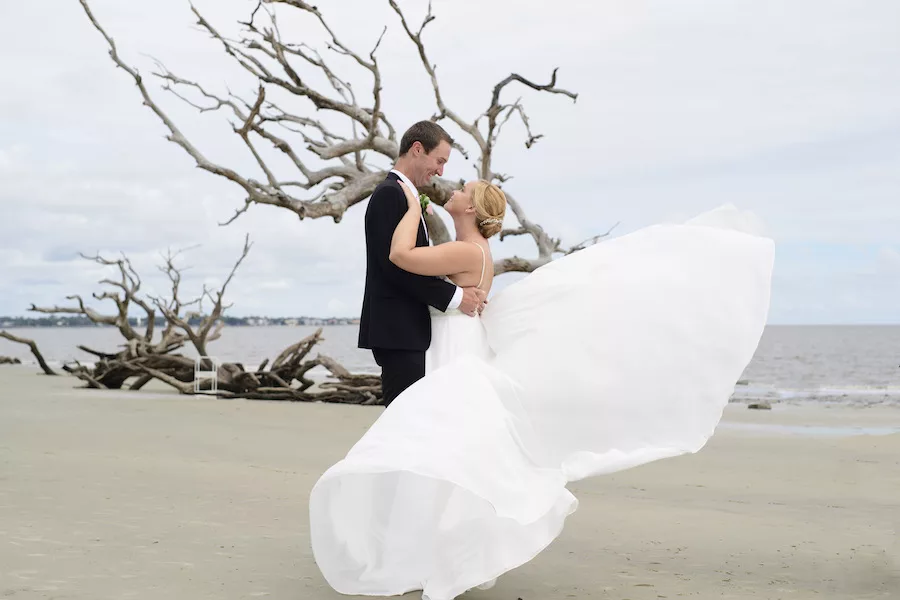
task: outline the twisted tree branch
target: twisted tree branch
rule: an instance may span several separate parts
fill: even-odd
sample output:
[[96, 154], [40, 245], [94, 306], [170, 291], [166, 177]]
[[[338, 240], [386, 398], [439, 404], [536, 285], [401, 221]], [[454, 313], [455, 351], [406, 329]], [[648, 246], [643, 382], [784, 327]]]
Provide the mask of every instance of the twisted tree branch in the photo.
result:
[[[143, 100], [169, 130], [168, 140], [180, 146], [201, 169], [234, 182], [247, 196], [224, 225], [230, 224], [257, 204], [287, 209], [302, 219], [330, 218], [339, 223], [346, 211], [369, 197], [400, 152], [396, 132], [383, 109], [382, 86], [383, 76], [376, 54], [388, 29], [384, 28], [367, 53], [358, 52], [341, 40], [319, 7], [303, 0], [261, 0], [256, 3], [239, 39], [226, 38], [195, 6], [191, 7], [198, 24], [244, 70], [258, 81], [252, 99], [245, 100], [235, 94], [219, 95], [162, 67], [155, 75], [163, 82], [163, 88], [202, 112], [225, 110], [236, 118], [232, 128], [254, 160], [261, 176], [255, 177], [214, 162], [189, 141], [149, 93], [139, 72], [120, 58], [115, 42], [98, 23], [86, 0], [79, 0], [92, 25], [105, 37], [113, 61], [134, 79]], [[492, 160], [505, 124], [516, 116], [525, 128], [527, 150], [544, 136], [534, 132], [521, 98], [510, 103], [503, 100], [504, 91], [515, 83], [533, 92], [558, 95], [577, 101], [577, 94], [557, 86], [558, 68], [554, 68], [547, 83], [538, 83], [514, 71], [492, 87], [488, 107], [475, 118], [467, 118], [451, 107], [439, 84], [436, 64], [430, 60], [423, 38], [426, 27], [436, 19], [430, 2], [422, 22], [415, 29], [395, 0], [387, 3], [398, 17], [403, 31], [413, 44], [431, 84], [437, 111], [432, 120], [449, 119], [466, 134], [470, 143], [455, 142], [454, 147], [468, 157], [466, 146], [473, 143], [479, 152], [475, 167], [479, 178], [502, 184], [511, 178], [495, 169]], [[326, 36], [328, 52], [349, 60], [371, 83], [368, 105], [361, 102], [348, 78], [338, 73], [317, 51], [306, 44], [284, 41], [275, 6], [308, 15]], [[565, 251], [540, 225], [529, 219], [522, 205], [509, 190], [504, 190], [518, 226], [506, 230], [500, 240], [512, 235], [529, 235], [537, 246], [534, 258], [514, 257], [497, 263], [498, 274], [509, 270], [531, 271]], [[436, 178], [426, 191], [438, 205], [455, 187], [456, 183]], [[275, 150], [288, 158], [292, 172], [284, 177], [267, 162], [266, 150]], [[441, 242], [451, 239], [440, 219], [427, 219], [431, 239]], [[279, 106], [272, 91], [288, 96], [302, 112], [296, 115]], [[324, 76], [331, 89], [320, 90], [310, 83], [310, 71]], [[313, 169], [303, 154], [326, 164]]]
[[33, 340], [19, 337], [12, 334], [6, 331], [0, 331], [0, 337], [4, 338], [10, 341], [22, 344], [28, 345], [32, 353], [35, 357], [44, 373], [48, 375], [54, 376], [58, 375], [47, 363], [39, 350], [37, 345]]

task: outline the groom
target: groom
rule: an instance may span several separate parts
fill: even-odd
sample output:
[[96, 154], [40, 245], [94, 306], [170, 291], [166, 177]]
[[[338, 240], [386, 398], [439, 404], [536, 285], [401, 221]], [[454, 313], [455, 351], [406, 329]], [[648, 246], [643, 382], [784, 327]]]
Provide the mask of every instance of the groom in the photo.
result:
[[[472, 317], [484, 307], [485, 292], [475, 288], [460, 288], [439, 278], [412, 274], [397, 267], [389, 259], [391, 241], [394, 230], [409, 207], [400, 184], [401, 180], [418, 197], [417, 187], [427, 185], [434, 174], [440, 176], [450, 155], [453, 140], [443, 128], [430, 121], [420, 121], [407, 130], [401, 140], [398, 160], [383, 182], [377, 186], [369, 201], [365, 219], [367, 266], [358, 347], [372, 350], [376, 362], [382, 369], [383, 404], [387, 406], [402, 392], [425, 375], [425, 352], [431, 341], [431, 325], [428, 305], [443, 311], [457, 308]], [[427, 246], [430, 242], [423, 217], [418, 233], [416, 246]]]

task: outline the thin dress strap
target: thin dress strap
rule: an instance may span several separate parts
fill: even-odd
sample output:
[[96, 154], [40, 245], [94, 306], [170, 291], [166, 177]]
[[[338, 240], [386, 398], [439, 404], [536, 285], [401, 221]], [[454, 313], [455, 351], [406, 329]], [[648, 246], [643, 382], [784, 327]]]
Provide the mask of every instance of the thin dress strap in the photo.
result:
[[482, 264], [481, 277], [476, 287], [480, 288], [483, 282], [484, 277], [485, 273], [486, 263], [486, 256], [484, 248], [479, 244], [475, 242], [470, 242], [477, 246], [481, 250], [482, 256]]

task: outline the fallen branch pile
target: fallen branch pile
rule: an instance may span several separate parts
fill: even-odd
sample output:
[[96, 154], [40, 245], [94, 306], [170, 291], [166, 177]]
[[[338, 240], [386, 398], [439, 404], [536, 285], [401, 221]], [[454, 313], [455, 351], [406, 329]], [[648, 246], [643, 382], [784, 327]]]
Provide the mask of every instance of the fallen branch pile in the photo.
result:
[[[97, 324], [117, 327], [125, 341], [115, 352], [100, 351], [80, 344], [79, 349], [97, 358], [91, 366], [75, 361], [63, 365], [62, 369], [84, 382], [88, 388], [139, 390], [154, 379], [162, 382], [184, 394], [195, 394], [195, 367], [208, 372], [213, 368], [207, 349], [208, 343], [220, 338], [224, 325], [221, 318], [228, 306], [223, 304], [224, 294], [237, 269], [248, 254], [251, 244], [246, 240], [243, 252], [220, 289], [214, 292], [204, 287], [200, 296], [190, 301], [183, 301], [180, 296], [182, 269], [174, 264], [179, 254], [169, 252], [161, 269], [167, 276], [171, 285], [171, 298], [145, 297], [139, 294], [143, 282], [127, 257], [112, 261], [101, 256], [83, 257], [105, 266], [116, 267], [118, 278], [104, 279], [99, 282], [114, 289], [92, 294], [97, 301], [111, 300], [116, 306], [115, 314], [103, 314], [86, 305], [81, 295], [68, 296], [77, 306], [31, 307], [31, 311], [49, 314], [80, 314]], [[382, 400], [380, 377], [376, 375], [353, 374], [333, 359], [320, 353], [312, 359], [309, 354], [323, 338], [321, 329], [283, 350], [270, 365], [267, 358], [258, 368], [249, 370], [241, 363], [221, 363], [216, 370], [216, 395], [225, 398], [363, 404], [378, 404]], [[0, 336], [14, 342], [28, 344], [46, 374], [55, 375], [33, 342], [1, 331]], [[143, 331], [138, 331], [129, 318], [129, 310], [136, 305], [146, 313], [146, 324]], [[317, 382], [310, 378], [310, 371], [321, 366], [327, 373], [326, 379]], [[213, 380], [199, 380], [198, 391], [211, 393]], [[189, 344], [195, 350], [198, 360], [177, 352]], [[165, 326], [159, 336], [155, 335], [158, 313], [164, 320]], [[204, 301], [213, 304], [208, 314], [202, 310]]]

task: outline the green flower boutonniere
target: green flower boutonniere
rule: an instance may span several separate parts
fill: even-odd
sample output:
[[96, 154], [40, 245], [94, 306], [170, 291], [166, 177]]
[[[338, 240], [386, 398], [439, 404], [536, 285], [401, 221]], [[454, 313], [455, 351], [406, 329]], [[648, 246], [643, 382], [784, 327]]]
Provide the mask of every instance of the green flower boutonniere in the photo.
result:
[[433, 214], [433, 210], [430, 198], [425, 194], [419, 194], [419, 199], [420, 203], [423, 213]]

